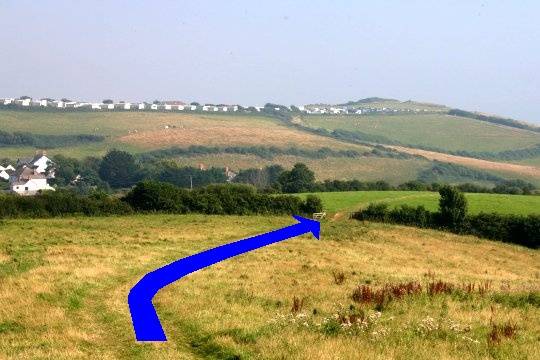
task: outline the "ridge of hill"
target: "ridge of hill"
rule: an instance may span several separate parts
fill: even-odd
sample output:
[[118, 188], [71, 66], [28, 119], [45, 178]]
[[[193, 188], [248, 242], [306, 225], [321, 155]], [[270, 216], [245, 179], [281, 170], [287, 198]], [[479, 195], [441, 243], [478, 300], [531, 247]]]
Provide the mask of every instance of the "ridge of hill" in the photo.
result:
[[[473, 119], [441, 114], [396, 115], [388, 116], [380, 115], [300, 116], [300, 124], [294, 119], [289, 120], [269, 114], [226, 114], [153, 112], [61, 112], [0, 110], [0, 128], [9, 133], [24, 132], [39, 135], [85, 135], [99, 136], [104, 141], [57, 147], [48, 149], [50, 155], [60, 154], [71, 157], [102, 156], [110, 149], [115, 148], [141, 154], [153, 151], [174, 148], [187, 149], [192, 146], [213, 147], [212, 152], [177, 151], [164, 154], [182, 165], [229, 167], [233, 169], [256, 168], [274, 164], [290, 167], [297, 162], [304, 162], [314, 170], [319, 180], [333, 179], [384, 180], [394, 185], [417, 179], [419, 175], [432, 168], [437, 160], [454, 163], [486, 171], [497, 176], [477, 176], [462, 180], [486, 185], [495, 183], [498, 178], [512, 179], [516, 178], [540, 184], [537, 166], [526, 164], [511, 164], [493, 159], [482, 161], [464, 156], [451, 156], [443, 152], [460, 151], [515, 151], [526, 146], [532, 150], [519, 151], [520, 161], [534, 154], [540, 139], [540, 134], [526, 130], [492, 124]], [[0, 147], [0, 158], [16, 159], [34, 152], [37, 147], [19, 145]], [[444, 148], [434, 152], [428, 148], [434, 144]], [[236, 147], [228, 150], [223, 147]]]

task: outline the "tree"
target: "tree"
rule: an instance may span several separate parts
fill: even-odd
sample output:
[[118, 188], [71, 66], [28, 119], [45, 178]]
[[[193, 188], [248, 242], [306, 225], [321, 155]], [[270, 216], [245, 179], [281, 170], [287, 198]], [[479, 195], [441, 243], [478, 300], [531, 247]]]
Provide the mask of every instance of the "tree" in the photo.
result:
[[113, 100], [109, 99], [105, 99], [101, 102], [104, 104], [113, 104]]
[[294, 193], [309, 192], [314, 186], [315, 177], [313, 172], [303, 163], [296, 163], [291, 171], [285, 171], [280, 175], [279, 180], [282, 186], [282, 191], [286, 193]]
[[135, 161], [134, 157], [130, 154], [126, 152], [117, 150], [113, 150], [106, 154], [106, 155], [102, 160], [99, 167], [99, 176], [113, 188], [131, 187], [137, 180], [139, 168]]
[[440, 196], [439, 205], [439, 214], [443, 225], [458, 232], [464, 229], [463, 227], [467, 213], [467, 201], [463, 193], [455, 188], [448, 185], [441, 187], [439, 191]]
[[196, 106], [200, 106], [200, 103], [196, 102], [191, 102], [190, 105]]

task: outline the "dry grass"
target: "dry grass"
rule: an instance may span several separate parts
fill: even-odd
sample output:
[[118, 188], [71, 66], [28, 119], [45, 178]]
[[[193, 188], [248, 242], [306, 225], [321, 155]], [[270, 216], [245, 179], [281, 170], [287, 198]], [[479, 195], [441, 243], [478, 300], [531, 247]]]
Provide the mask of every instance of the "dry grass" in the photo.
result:
[[[0, 358], [26, 359], [37, 358], [104, 358], [186, 359], [195, 358], [273, 358], [337, 359], [357, 358], [359, 353], [368, 358], [534, 358], [539, 356], [536, 340], [540, 334], [539, 307], [527, 303], [513, 305], [520, 293], [539, 291], [540, 257], [539, 252], [519, 247], [432, 231], [351, 221], [323, 223], [321, 242], [304, 236], [246, 254], [195, 273], [161, 291], [154, 300], [169, 340], [163, 344], [137, 344], [134, 340], [127, 305], [127, 292], [144, 273], [173, 260], [213, 246], [293, 223], [288, 217], [152, 216], [5, 221], [0, 232], [0, 253], [10, 257], [0, 267]], [[451, 294], [402, 296], [408, 286], [394, 286], [392, 292], [403, 297], [400, 301], [391, 302], [379, 313], [369, 306], [357, 309], [349, 296], [360, 283], [379, 289], [386, 285], [433, 282], [437, 279], [455, 284], [490, 283], [490, 290], [481, 296], [477, 290], [461, 297]], [[517, 335], [492, 346], [488, 339], [492, 324], [518, 325]], [[328, 277], [334, 272], [345, 274], [339, 287]], [[499, 294], [503, 300], [494, 301], [493, 294]]]
[[341, 142], [333, 139], [304, 132], [286, 127], [278, 124], [274, 121], [264, 118], [225, 117], [219, 116], [212, 117], [203, 115], [195, 116], [185, 115], [174, 122], [174, 128], [166, 129], [162, 127], [154, 130], [140, 131], [120, 137], [119, 141], [150, 149], [178, 146], [186, 147], [192, 145], [219, 146], [267, 146], [312, 148], [329, 147], [336, 149], [365, 149], [365, 147]]
[[491, 161], [466, 157], [418, 149], [396, 146], [388, 146], [391, 148], [404, 152], [416, 155], [420, 155], [430, 160], [435, 160], [462, 165], [485, 170], [498, 171], [509, 173], [513, 173], [527, 176], [531, 176], [537, 179], [540, 178], [540, 168], [533, 166]]

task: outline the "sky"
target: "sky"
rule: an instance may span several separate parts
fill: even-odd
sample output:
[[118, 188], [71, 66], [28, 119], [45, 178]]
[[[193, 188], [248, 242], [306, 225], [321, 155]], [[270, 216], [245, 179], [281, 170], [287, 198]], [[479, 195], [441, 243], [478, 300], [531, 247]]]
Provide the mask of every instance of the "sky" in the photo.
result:
[[540, 123], [540, 1], [474, 1], [356, 1], [282, 0], [234, 1], [52, 1], [0, 0], [0, 97], [32, 96], [97, 101], [108, 99], [131, 101], [175, 100], [252, 105], [263, 105], [267, 102], [284, 104], [337, 103], [375, 96], [437, 103], [473, 111], [480, 111]]

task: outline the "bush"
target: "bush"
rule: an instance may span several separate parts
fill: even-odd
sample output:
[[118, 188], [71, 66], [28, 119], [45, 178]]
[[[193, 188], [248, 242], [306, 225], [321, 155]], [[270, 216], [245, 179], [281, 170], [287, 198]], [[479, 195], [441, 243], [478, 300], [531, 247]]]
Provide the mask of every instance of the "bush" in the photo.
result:
[[428, 212], [423, 206], [413, 207], [405, 205], [394, 209], [389, 209], [385, 203], [375, 204], [370, 204], [367, 208], [354, 213], [352, 217], [358, 220], [367, 220], [416, 226], [426, 228], [447, 229], [457, 233], [471, 234], [476, 236], [525, 246], [536, 249], [540, 247], [540, 215], [532, 215], [524, 216], [480, 213], [476, 215], [466, 215], [466, 203], [460, 192], [452, 188], [442, 187], [439, 213]]
[[258, 214], [309, 214], [319, 211], [322, 207], [322, 203], [317, 196], [309, 196], [304, 202], [300, 197], [284, 195], [274, 196], [260, 193], [252, 186], [236, 184], [212, 185], [190, 191], [182, 189], [170, 184], [151, 181], [146, 181], [138, 184], [129, 192], [123, 200], [139, 211], [159, 211], [175, 213], [186, 213], [191, 212], [209, 214], [233, 214], [237, 215]]

